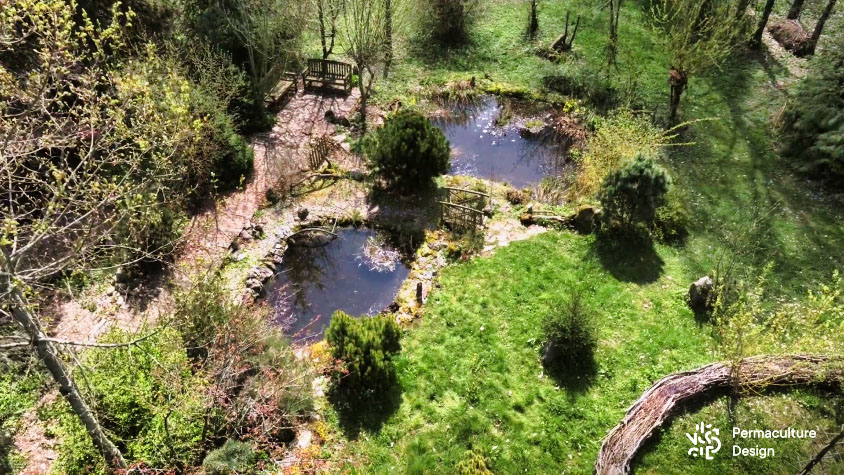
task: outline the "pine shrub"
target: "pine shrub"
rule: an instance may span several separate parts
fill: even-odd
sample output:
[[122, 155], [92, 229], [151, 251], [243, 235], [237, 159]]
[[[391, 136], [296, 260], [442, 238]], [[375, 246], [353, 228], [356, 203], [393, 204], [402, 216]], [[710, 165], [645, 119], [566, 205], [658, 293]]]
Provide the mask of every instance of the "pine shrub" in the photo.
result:
[[844, 185], [844, 44], [844, 37], [839, 37], [812, 60], [810, 72], [807, 77], [798, 83], [794, 100], [790, 104], [784, 116], [785, 142], [785, 153], [798, 159], [798, 166], [802, 171], [833, 180], [839, 185]]
[[349, 390], [352, 395], [368, 391], [378, 392], [387, 390], [395, 383], [396, 375], [393, 359], [400, 351], [400, 330], [397, 324], [387, 317], [381, 316], [354, 318], [338, 310], [333, 316], [326, 334], [326, 339], [331, 348], [332, 356], [341, 362], [342, 370], [336, 371], [334, 381], [335, 387]]
[[620, 169], [605, 177], [599, 197], [603, 210], [606, 222], [611, 226], [617, 226], [623, 229], [630, 229], [640, 223], [650, 228], [654, 226], [657, 209], [667, 203], [666, 195], [669, 189], [671, 181], [665, 170], [660, 167], [651, 159], [639, 155]]
[[367, 141], [365, 146], [372, 168], [378, 171], [391, 185], [404, 190], [408, 190], [429, 183], [431, 179], [447, 172], [450, 154], [450, 146], [443, 133], [425, 117], [417, 112], [404, 110], [387, 119], [383, 127], [376, 131]]
[[543, 323], [543, 329], [546, 342], [546, 363], [558, 366], [566, 366], [589, 360], [597, 345], [597, 331], [594, 319], [589, 308], [584, 304], [580, 293], [574, 293], [568, 300], [553, 305], [547, 319]]

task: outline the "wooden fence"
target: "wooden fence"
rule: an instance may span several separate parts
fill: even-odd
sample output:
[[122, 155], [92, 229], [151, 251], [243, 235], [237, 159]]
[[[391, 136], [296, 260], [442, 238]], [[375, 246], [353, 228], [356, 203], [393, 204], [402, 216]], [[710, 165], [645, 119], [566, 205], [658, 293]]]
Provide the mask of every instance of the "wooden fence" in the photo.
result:
[[439, 202], [441, 209], [441, 223], [456, 232], [467, 232], [473, 235], [484, 226], [484, 211], [490, 200], [490, 194], [480, 191], [451, 187], [445, 187], [444, 199]]

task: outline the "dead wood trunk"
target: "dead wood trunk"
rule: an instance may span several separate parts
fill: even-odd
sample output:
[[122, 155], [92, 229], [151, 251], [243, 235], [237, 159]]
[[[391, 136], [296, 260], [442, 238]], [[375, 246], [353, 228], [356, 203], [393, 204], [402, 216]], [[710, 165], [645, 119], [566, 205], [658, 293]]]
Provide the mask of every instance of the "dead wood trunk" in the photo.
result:
[[687, 88], [688, 78], [687, 74], [683, 71], [672, 67], [669, 73], [670, 97], [670, 103], [669, 118], [672, 122], [676, 117], [679, 107], [682, 95]]
[[[605, 438], [598, 455], [594, 471], [599, 475], [629, 473], [631, 461], [649, 438], [668, 421], [678, 406], [719, 390], [727, 390], [732, 387], [735, 379], [733, 365], [729, 362], [709, 364], [694, 370], [674, 373], [663, 378], [646, 391], [630, 408], [620, 424], [611, 430]], [[773, 386], [811, 386], [825, 384], [844, 384], [844, 358], [803, 355], [787, 355], [783, 356], [760, 356], [742, 359], [738, 365], [738, 385], [745, 389]]]
[[85, 427], [95, 446], [110, 467], [124, 469], [128, 466], [120, 451], [104, 432], [96, 416], [87, 404], [77, 387], [69, 370], [59, 356], [56, 346], [46, 339], [38, 321], [30, 312], [18, 289], [13, 289], [10, 293], [10, 307], [13, 318], [22, 327], [29, 337], [32, 345], [50, 373], [54, 381], [58, 384], [60, 392]]

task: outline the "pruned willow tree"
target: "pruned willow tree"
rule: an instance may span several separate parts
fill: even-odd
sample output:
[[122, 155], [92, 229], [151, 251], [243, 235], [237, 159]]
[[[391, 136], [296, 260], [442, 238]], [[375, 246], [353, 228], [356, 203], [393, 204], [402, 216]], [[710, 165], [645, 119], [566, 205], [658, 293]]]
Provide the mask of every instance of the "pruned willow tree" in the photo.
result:
[[347, 55], [353, 60], [358, 72], [358, 86], [360, 94], [360, 101], [359, 108], [361, 125], [365, 131], [366, 124], [367, 103], [372, 91], [373, 85], [378, 69], [385, 61], [385, 33], [386, 9], [384, 0], [344, 0], [343, 29]]
[[[109, 25], [95, 25], [73, 0], [13, 0], [0, 6], [0, 207], [0, 313], [17, 323], [17, 332], [0, 337], [0, 350], [29, 349], [39, 358], [109, 466], [126, 467], [126, 461], [101, 424], [76, 382], [63, 356], [66, 345], [97, 346], [126, 346], [60, 340], [47, 335], [39, 307], [41, 300], [63, 274], [128, 264], [148, 257], [156, 251], [137, 246], [140, 233], [161, 215], [161, 209], [186, 194], [182, 178], [188, 175], [184, 156], [190, 152], [177, 144], [195, 144], [204, 129], [203, 120], [192, 117], [185, 101], [187, 82], [174, 81], [175, 88], [144, 95], [156, 87], [147, 76], [126, 73], [117, 59], [126, 52], [125, 29], [131, 25], [132, 13], [113, 8]], [[166, 102], [172, 115], [152, 114]]]
[[746, 15], [736, 15], [736, 3], [728, 0], [712, 0], [708, 1], [690, 0], [658, 0], [652, 10], [652, 19], [659, 39], [670, 62], [668, 83], [670, 87], [669, 118], [673, 121], [676, 117], [682, 95], [686, 91], [690, 77], [697, 75], [713, 67], [719, 67], [728, 58], [741, 34], [745, 29]]

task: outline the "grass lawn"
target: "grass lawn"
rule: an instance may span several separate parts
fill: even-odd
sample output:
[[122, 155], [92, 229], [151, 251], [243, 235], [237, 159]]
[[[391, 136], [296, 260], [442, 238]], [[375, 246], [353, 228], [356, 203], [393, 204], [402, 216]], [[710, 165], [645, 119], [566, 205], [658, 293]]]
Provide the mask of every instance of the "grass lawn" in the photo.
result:
[[[370, 473], [422, 473], [455, 466], [470, 449], [482, 453], [496, 473], [518, 473], [529, 467], [530, 473], [557, 472], [567, 467], [579, 472], [590, 471], [603, 436], [623, 415], [629, 404], [657, 379], [673, 371], [691, 368], [716, 359], [707, 327], [699, 325], [683, 300], [685, 285], [679, 257], [673, 249], [646, 250], [636, 255], [622, 256], [616, 266], [621, 279], [605, 268], [595, 238], [553, 231], [528, 241], [515, 243], [491, 256], [445, 269], [441, 278], [442, 289], [433, 294], [422, 322], [407, 332], [398, 364], [403, 399], [395, 415], [377, 407], [361, 421], [341, 423], [341, 428], [358, 442], [348, 447], [354, 461], [351, 466]], [[552, 376], [545, 373], [541, 363], [542, 321], [554, 301], [576, 289], [585, 290], [584, 299], [598, 321], [600, 342], [593, 370], [576, 375]], [[623, 280], [625, 276], [660, 275], [644, 286]]]
[[[494, 255], [446, 269], [420, 323], [406, 333], [399, 363], [401, 399], [349, 419], [332, 412], [329, 416], [350, 441], [336, 459], [343, 471], [394, 473], [449, 472], [472, 451], [482, 455], [495, 473], [590, 473], [603, 436], [622, 418], [627, 408], [653, 382], [669, 373], [722, 359], [709, 324], [697, 323], [683, 301], [689, 282], [711, 271], [719, 257], [738, 261], [744, 277], [750, 278], [771, 262], [770, 299], [804, 299], [807, 288], [829, 280], [833, 270], [843, 268], [844, 214], [838, 198], [793, 172], [787, 157], [776, 154], [777, 135], [772, 123], [788, 98], [789, 71], [767, 54], [738, 50], [724, 68], [693, 78], [680, 106], [682, 120], [711, 119], [684, 129], [681, 139], [695, 145], [671, 149], [663, 163], [670, 171], [692, 217], [691, 234], [683, 247], [610, 248], [589, 237], [553, 232], [498, 250]], [[743, 473], [750, 471], [793, 473], [829, 438], [828, 431], [844, 422], [841, 398], [820, 393], [798, 392], [742, 398], [731, 413], [725, 398], [706, 401], [678, 418], [635, 464], [638, 472], [659, 473], [688, 467], [691, 472]], [[583, 68], [600, 71], [606, 42], [606, 11], [584, 0], [540, 3], [540, 38], [532, 45], [523, 38], [528, 3], [500, 0], [489, 2], [474, 31], [472, 45], [435, 56], [417, 54], [412, 47], [400, 58], [388, 81], [378, 83], [378, 101], [412, 97], [416, 87], [486, 73], [494, 80], [541, 91], [544, 78]], [[541, 324], [551, 302], [577, 288], [583, 289], [600, 326], [600, 342], [592, 372], [563, 380], [544, 374], [541, 362]], [[715, 466], [689, 462], [686, 434], [701, 418], [721, 426], [761, 424], [766, 428], [798, 423], [823, 432], [822, 441], [777, 445], [778, 458], [733, 463], [730, 456]], [[620, 67], [613, 80], [619, 87], [634, 80], [638, 101], [659, 120], [666, 114], [668, 61], [662, 54], [640, 2], [625, 2], [621, 17]], [[583, 16], [571, 60], [555, 65], [534, 54], [535, 45], [548, 45], [562, 30], [566, 10]], [[756, 215], [760, 226], [747, 236], [757, 252], [742, 253], [737, 239]], [[722, 437], [726, 451], [732, 442]]]

